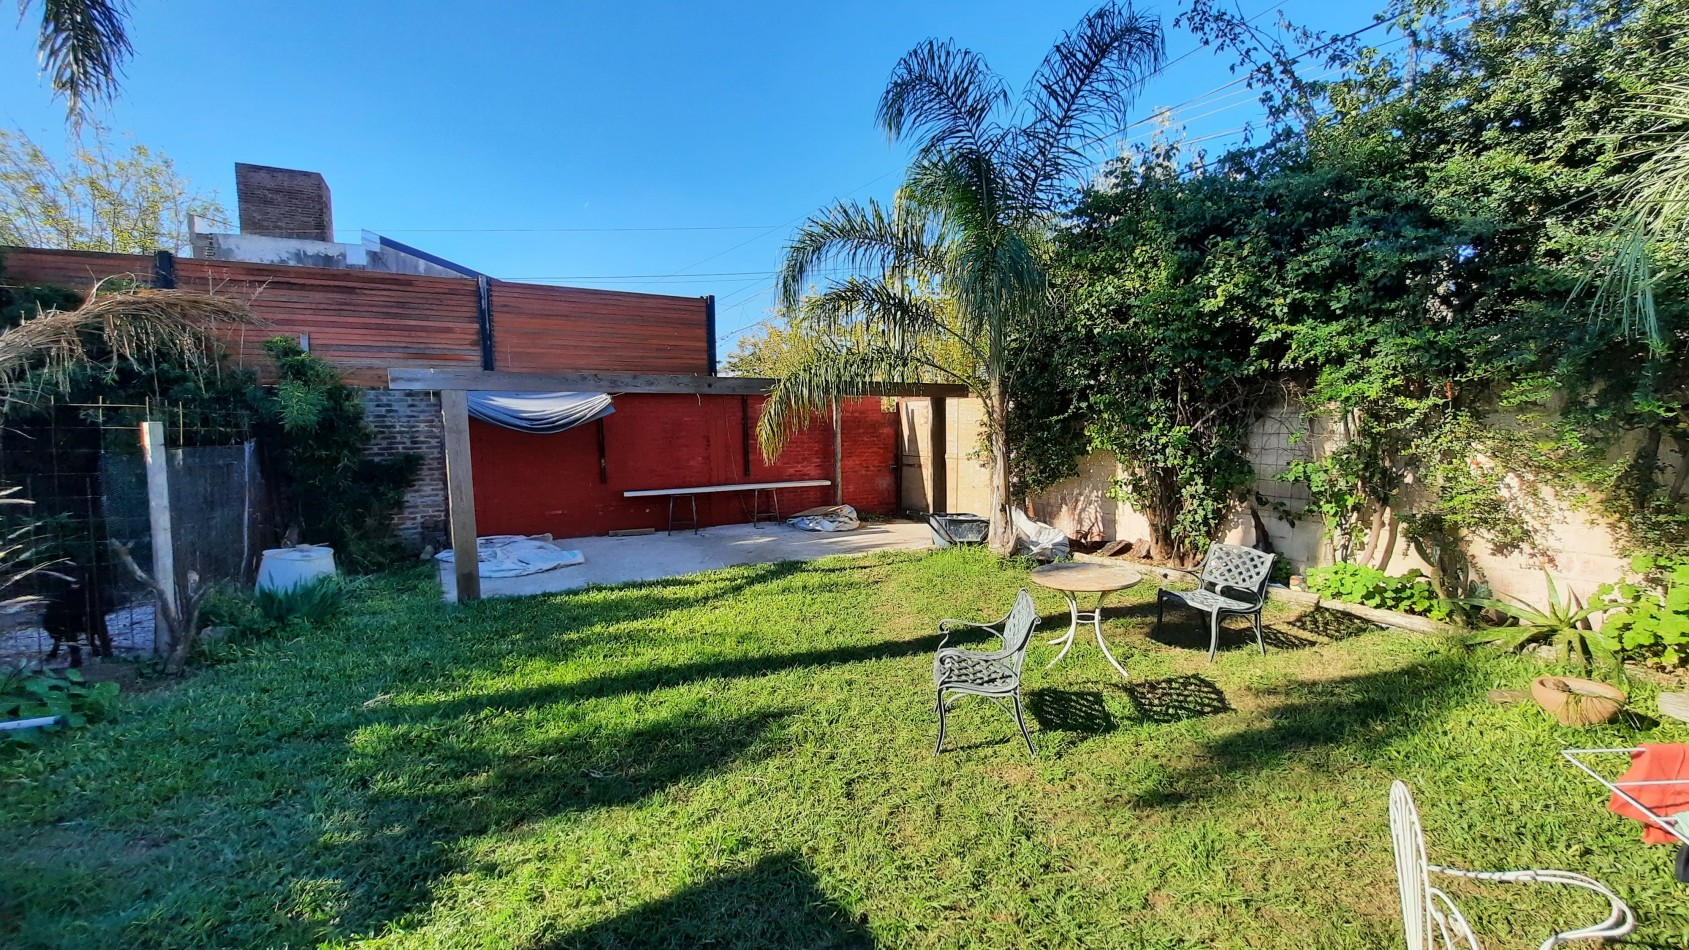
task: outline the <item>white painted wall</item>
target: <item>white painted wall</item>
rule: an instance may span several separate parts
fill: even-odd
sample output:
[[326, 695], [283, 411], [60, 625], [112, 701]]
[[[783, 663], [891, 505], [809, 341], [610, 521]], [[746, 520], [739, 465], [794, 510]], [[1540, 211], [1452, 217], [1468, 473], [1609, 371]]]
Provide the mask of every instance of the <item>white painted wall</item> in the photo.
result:
[[[1618, 555], [1611, 528], [1595, 516], [1555, 497], [1551, 490], [1541, 492], [1548, 504], [1540, 527], [1543, 555], [1496, 553], [1479, 540], [1467, 555], [1494, 591], [1540, 606], [1546, 602], [1545, 568], [1563, 592], [1568, 588], [1587, 600], [1598, 585], [1623, 577], [1629, 560]], [[1148, 539], [1147, 523], [1139, 512], [1109, 494], [1119, 468], [1113, 456], [1101, 452], [1081, 459], [1078, 474], [1027, 500], [1035, 518], [1053, 524], [1077, 540], [1094, 542]], [[1311, 428], [1294, 407], [1283, 407], [1267, 413], [1250, 431], [1247, 451], [1258, 473], [1256, 492], [1295, 511], [1308, 500], [1305, 488], [1273, 478], [1295, 459], [1315, 457], [1339, 443], [1341, 434], [1317, 423]], [[947, 430], [950, 510], [984, 512], [989, 510], [989, 471], [984, 461], [972, 455], [981, 430], [981, 404], [976, 400], [951, 399]], [[1300, 571], [1335, 560], [1323, 523], [1316, 518], [1299, 519], [1294, 526], [1268, 507], [1260, 511], [1272, 547]], [[1400, 536], [1386, 568], [1392, 574], [1424, 566]], [[1227, 540], [1252, 542], [1255, 526], [1246, 511], [1239, 511], [1227, 528]]]

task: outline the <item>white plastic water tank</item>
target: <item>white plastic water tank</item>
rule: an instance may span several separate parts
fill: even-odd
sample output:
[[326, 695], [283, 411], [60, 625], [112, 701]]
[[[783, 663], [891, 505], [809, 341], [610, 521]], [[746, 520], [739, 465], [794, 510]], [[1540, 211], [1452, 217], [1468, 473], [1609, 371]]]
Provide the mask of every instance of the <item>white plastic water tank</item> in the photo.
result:
[[258, 590], [288, 590], [322, 577], [335, 575], [336, 570], [332, 548], [326, 546], [300, 545], [289, 548], [266, 549], [263, 553], [256, 584]]

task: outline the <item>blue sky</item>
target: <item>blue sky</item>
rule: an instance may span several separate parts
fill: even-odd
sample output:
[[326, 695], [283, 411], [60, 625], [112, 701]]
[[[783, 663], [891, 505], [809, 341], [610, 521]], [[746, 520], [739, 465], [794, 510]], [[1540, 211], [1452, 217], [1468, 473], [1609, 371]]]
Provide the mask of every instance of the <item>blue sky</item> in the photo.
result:
[[[105, 124], [175, 158], [180, 169], [234, 211], [233, 162], [242, 161], [321, 171], [333, 190], [335, 222], [345, 241], [372, 229], [500, 277], [685, 295], [717, 294], [721, 353], [768, 312], [773, 269], [796, 220], [836, 198], [889, 197], [903, 157], [872, 124], [873, 108], [898, 55], [927, 36], [951, 37], [978, 51], [1017, 89], [1058, 34], [1078, 21], [1090, 3], [864, 1], [829, 5], [791, 3], [317, 2], [266, 4], [204, 0], [131, 0], [135, 59]], [[50, 148], [64, 141], [63, 111], [38, 76], [30, 31], [0, 26], [0, 119]], [[1181, 4], [1143, 6], [1163, 17], [1171, 66], [1145, 88], [1137, 119], [1230, 83], [1229, 63], [1170, 26]], [[1234, 86], [1179, 110], [1190, 135], [1221, 146], [1259, 112], [1251, 95]], [[1345, 32], [1369, 23], [1378, 5], [1289, 0], [1236, 0], [1243, 11]]]

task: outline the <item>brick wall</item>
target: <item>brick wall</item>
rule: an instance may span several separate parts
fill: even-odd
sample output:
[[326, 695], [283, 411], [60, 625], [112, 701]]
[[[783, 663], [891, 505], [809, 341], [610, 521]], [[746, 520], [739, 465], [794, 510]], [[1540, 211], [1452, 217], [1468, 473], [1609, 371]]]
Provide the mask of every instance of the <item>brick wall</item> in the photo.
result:
[[244, 234], [329, 241], [334, 240], [330, 190], [322, 175], [315, 172], [241, 163], [236, 163], [235, 168], [240, 230]]
[[406, 453], [416, 453], [422, 457], [421, 467], [395, 520], [395, 528], [402, 539], [417, 548], [427, 545], [442, 546], [447, 534], [447, 502], [441, 413], [436, 393], [366, 389], [363, 397], [366, 419], [374, 433], [370, 449], [371, 457], [390, 457]]

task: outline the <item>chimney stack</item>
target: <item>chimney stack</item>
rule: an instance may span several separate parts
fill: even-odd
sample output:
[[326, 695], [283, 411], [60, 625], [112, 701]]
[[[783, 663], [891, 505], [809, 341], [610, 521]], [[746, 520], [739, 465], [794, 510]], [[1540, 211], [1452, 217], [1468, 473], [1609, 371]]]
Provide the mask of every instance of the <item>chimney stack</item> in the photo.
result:
[[235, 169], [240, 233], [245, 234], [332, 242], [334, 238], [330, 190], [322, 175], [314, 172], [236, 162]]

